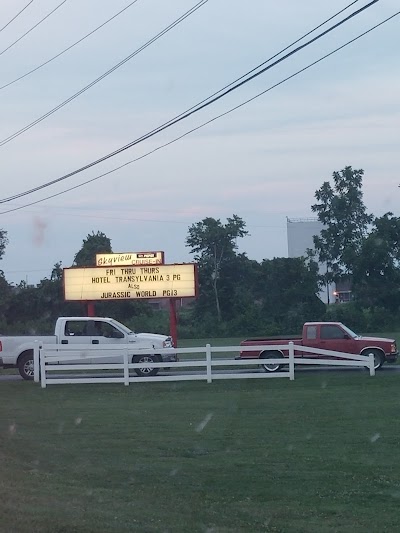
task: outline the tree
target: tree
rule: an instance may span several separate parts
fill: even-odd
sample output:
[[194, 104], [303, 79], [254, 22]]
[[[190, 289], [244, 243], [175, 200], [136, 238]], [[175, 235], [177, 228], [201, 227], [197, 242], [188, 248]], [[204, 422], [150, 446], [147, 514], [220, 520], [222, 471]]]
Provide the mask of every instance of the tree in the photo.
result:
[[354, 269], [353, 290], [356, 300], [361, 306], [369, 308], [383, 308], [394, 313], [400, 309], [400, 219], [389, 212], [381, 217], [374, 220], [374, 227], [362, 245], [360, 253], [355, 262]]
[[319, 261], [327, 264], [327, 272], [323, 277], [326, 283], [339, 280], [343, 276], [351, 276], [355, 260], [360, 252], [368, 231], [368, 227], [374, 217], [367, 213], [363, 202], [362, 181], [364, 173], [362, 169], [357, 170], [347, 165], [343, 170], [333, 173], [333, 188], [329, 182], [324, 182], [320, 189], [316, 190], [315, 197], [318, 203], [311, 206], [312, 211], [318, 214], [318, 218], [325, 226], [320, 235], [314, 237], [314, 245]]
[[19, 285], [10, 287], [5, 316], [6, 316], [5, 325], [8, 333], [31, 334], [37, 333], [50, 334], [54, 331], [54, 325], [57, 318], [63, 315], [75, 316], [82, 313], [81, 304], [74, 302], [64, 302], [61, 262], [55, 264], [52, 270], [50, 278], [45, 277], [35, 286], [29, 285], [22, 280]]
[[[6, 279], [2, 270], [0, 270], [0, 323], [4, 323], [5, 319], [5, 315], [10, 297], [12, 288], [8, 283]], [[4, 254], [7, 243], [8, 245], [7, 233], [5, 230], [0, 230], [0, 261]]]
[[[132, 318], [141, 317], [148, 317], [151, 313], [151, 309], [148, 302], [138, 301], [110, 301], [104, 302], [96, 301], [96, 313], [100, 315], [108, 315], [124, 322], [129, 322]], [[96, 234], [93, 230], [83, 241], [82, 246], [75, 256], [74, 261], [74, 265], [79, 266], [96, 266], [96, 254], [101, 254], [112, 253], [111, 241], [103, 232], [97, 231]], [[61, 283], [52, 289], [50, 281], [46, 279], [47, 283], [47, 290], [59, 290], [63, 287]], [[52, 275], [58, 276], [61, 273], [56, 269], [56, 265]], [[69, 306], [67, 306], [68, 302], [65, 302], [64, 307], [72, 307], [73, 302], [69, 302]], [[74, 303], [75, 307], [78, 303]]]
[[53, 319], [58, 317], [62, 312], [62, 308], [64, 303], [63, 284], [63, 276], [62, 263], [58, 261], [54, 266], [51, 273], [50, 279], [46, 278], [42, 279], [38, 285], [37, 284], [38, 297], [44, 312], [48, 317]]
[[42, 310], [42, 316], [48, 320], [53, 325], [58, 317], [64, 315], [79, 315], [82, 311], [82, 304], [77, 302], [67, 302], [64, 300], [63, 277], [62, 262], [57, 262], [53, 267], [50, 278], [46, 277], [40, 281], [36, 288], [37, 297], [39, 305]]
[[275, 258], [270, 260], [264, 259], [261, 266], [257, 292], [263, 315], [267, 324], [275, 324], [279, 330], [298, 331], [303, 323], [310, 320], [319, 320], [324, 315], [325, 307], [317, 295], [318, 291], [318, 268], [317, 263], [301, 258]]
[[0, 270], [0, 323], [1, 327], [0, 332], [4, 334], [4, 325], [6, 321], [6, 316], [9, 303], [11, 298], [12, 292], [12, 287], [7, 281], [4, 275], [4, 272]]
[[108, 253], [112, 253], [111, 240], [103, 233], [98, 230], [96, 234], [92, 230], [92, 234], [88, 234], [86, 239], [83, 240], [82, 246], [75, 256], [74, 261], [74, 265], [79, 266], [96, 266], [96, 262], [95, 258], [96, 254]]
[[[28, 285], [25, 281], [21, 281], [17, 286], [13, 287], [12, 293], [7, 310], [7, 326], [13, 328], [10, 331], [14, 328], [22, 334], [28, 334], [32, 332], [32, 322], [40, 322], [39, 317], [42, 317], [44, 310], [39, 301], [39, 294], [36, 286]], [[52, 325], [49, 322], [49, 328], [42, 333], [50, 333]]]
[[0, 261], [4, 254], [6, 245], [8, 244], [7, 233], [5, 230], [0, 230]]
[[227, 218], [227, 223], [223, 224], [219, 219], [208, 217], [196, 223], [189, 227], [186, 245], [191, 248], [191, 253], [196, 254], [195, 259], [199, 265], [199, 279], [200, 291], [203, 295], [212, 292], [218, 321], [222, 319], [220, 296], [219, 290], [224, 266], [236, 257], [237, 243], [237, 239], [246, 236], [248, 232], [245, 228], [245, 222], [238, 215], [233, 215], [232, 218]]
[[260, 326], [260, 308], [256, 303], [258, 296], [256, 291], [260, 265], [257, 261], [249, 259], [245, 253], [231, 255], [228, 261], [222, 261], [218, 285], [218, 295], [220, 304], [221, 320], [217, 321], [214, 291], [208, 265], [199, 264], [199, 282], [200, 286], [199, 295], [194, 307], [193, 323], [197, 325], [198, 336], [210, 335], [219, 336], [233, 336], [255, 334], [263, 329]]

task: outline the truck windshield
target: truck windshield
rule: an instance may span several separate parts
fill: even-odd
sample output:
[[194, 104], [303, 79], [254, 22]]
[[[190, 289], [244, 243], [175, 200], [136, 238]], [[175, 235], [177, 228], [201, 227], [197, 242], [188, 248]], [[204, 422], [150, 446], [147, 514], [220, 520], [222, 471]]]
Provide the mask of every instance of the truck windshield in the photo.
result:
[[342, 328], [350, 337], [355, 338], [359, 336], [359, 335], [355, 333], [350, 329], [346, 326], [342, 324], [341, 325]]
[[135, 333], [123, 324], [113, 319], [111, 319], [110, 323], [120, 330], [126, 334], [130, 334]]

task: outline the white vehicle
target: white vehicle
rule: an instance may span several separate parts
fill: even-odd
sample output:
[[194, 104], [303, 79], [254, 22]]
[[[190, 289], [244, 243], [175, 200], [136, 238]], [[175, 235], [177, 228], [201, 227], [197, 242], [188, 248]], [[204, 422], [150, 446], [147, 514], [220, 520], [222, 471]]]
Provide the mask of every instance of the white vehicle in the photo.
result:
[[[36, 340], [44, 344], [87, 344], [98, 345], [100, 350], [103, 344], [132, 344], [131, 363], [170, 362], [178, 361], [176, 353], [159, 355], [156, 350], [164, 348], [173, 348], [172, 337], [163, 335], [147, 333], [135, 333], [119, 322], [111, 318], [99, 317], [59, 317], [55, 326], [55, 334], [50, 336], [0, 336], [0, 366], [7, 368], [18, 368], [21, 376], [27, 380], [33, 380], [34, 375], [33, 352]], [[159, 368], [138, 368], [134, 371], [140, 376], [152, 376], [158, 373]], [[154, 355], [140, 355], [140, 349], [155, 349]], [[92, 363], [99, 362], [95, 357], [84, 361]], [[115, 356], [112, 360], [107, 361], [102, 357], [102, 362], [116, 362]]]

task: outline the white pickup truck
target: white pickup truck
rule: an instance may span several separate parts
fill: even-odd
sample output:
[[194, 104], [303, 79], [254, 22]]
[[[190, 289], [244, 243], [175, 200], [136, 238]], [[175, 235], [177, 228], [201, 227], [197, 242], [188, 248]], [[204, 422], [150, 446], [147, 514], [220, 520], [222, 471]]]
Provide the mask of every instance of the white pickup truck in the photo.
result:
[[[172, 337], [163, 335], [147, 333], [135, 333], [119, 322], [111, 318], [99, 317], [59, 317], [56, 322], [54, 335], [48, 336], [35, 335], [31, 336], [0, 336], [0, 366], [7, 368], [18, 368], [21, 376], [27, 380], [33, 380], [34, 375], [33, 352], [36, 340], [44, 344], [92, 344], [100, 347], [105, 344], [132, 344], [131, 363], [170, 362], [178, 361], [176, 353], [168, 354], [159, 354], [155, 351], [154, 355], [139, 354], [141, 349], [152, 349], [173, 348]], [[134, 369], [139, 376], [151, 376], [157, 374], [159, 368], [144, 368]], [[85, 359], [85, 363], [90, 362], [94, 363], [98, 361], [94, 359]], [[111, 362], [117, 362], [114, 357]]]

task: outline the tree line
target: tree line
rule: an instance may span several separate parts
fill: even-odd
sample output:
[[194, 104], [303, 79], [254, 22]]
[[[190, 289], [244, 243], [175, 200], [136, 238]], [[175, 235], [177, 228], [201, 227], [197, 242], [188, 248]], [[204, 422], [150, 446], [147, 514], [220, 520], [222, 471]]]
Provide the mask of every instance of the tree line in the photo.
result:
[[[367, 212], [363, 199], [362, 183], [364, 171], [347, 166], [343, 170], [333, 173], [331, 182], [327, 181], [315, 192], [316, 203], [310, 207], [325, 227], [320, 234], [314, 237], [314, 249], [308, 250], [304, 257], [294, 258], [279, 257], [258, 262], [238, 252], [238, 239], [245, 239], [248, 234], [245, 221], [235, 214], [224, 223], [219, 219], [208, 217], [189, 226], [185, 243], [198, 266], [199, 280], [199, 298], [179, 312], [179, 333], [181, 337], [187, 337], [268, 335], [298, 332], [303, 322], [314, 320], [339, 320], [356, 329], [365, 332], [396, 328], [400, 318], [400, 219], [389, 212], [378, 218]], [[63, 315], [82, 315], [85, 311], [81, 303], [63, 301], [62, 266], [60, 262], [54, 265], [50, 277], [42, 279], [36, 286], [30, 286], [22, 281], [17, 285], [10, 285], [0, 270], [0, 333], [20, 333], [51, 332], [56, 318]], [[166, 312], [154, 311], [147, 301], [132, 301], [96, 302], [96, 313], [121, 320], [136, 330], [168, 331], [168, 317]], [[95, 254], [112, 252], [111, 241], [101, 230], [87, 235], [74, 258], [74, 266], [95, 266]], [[318, 297], [319, 290], [327, 284], [338, 282], [344, 279], [350, 282], [353, 300], [348, 304], [326, 306]], [[6, 230], [0, 230], [0, 259], [4, 255], [8, 241]], [[327, 265], [324, 274], [319, 273], [318, 261]]]

